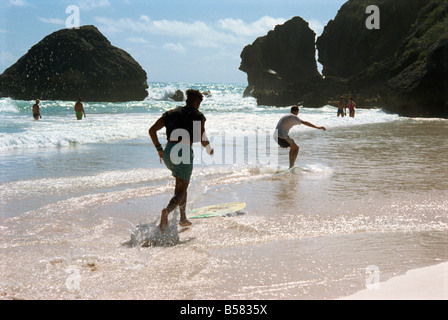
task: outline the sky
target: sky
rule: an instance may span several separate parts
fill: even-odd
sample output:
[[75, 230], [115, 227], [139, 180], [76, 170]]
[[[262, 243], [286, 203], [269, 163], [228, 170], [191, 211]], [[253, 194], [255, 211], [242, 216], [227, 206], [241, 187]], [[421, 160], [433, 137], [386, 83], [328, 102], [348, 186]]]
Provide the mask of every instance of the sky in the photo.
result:
[[[240, 54], [245, 46], [252, 43], [258, 37], [266, 35], [268, 31], [294, 17], [301, 16], [319, 36], [329, 20], [334, 19], [339, 9], [346, 0], [0, 0], [0, 73], [13, 64], [34, 45], [51, 33], [76, 24], [79, 16], [79, 25], [94, 25], [106, 36], [113, 45], [126, 51], [146, 70], [150, 82], [184, 82], [247, 83], [247, 75], [238, 69], [241, 62]], [[72, 11], [70, 6], [75, 6], [79, 15]]]

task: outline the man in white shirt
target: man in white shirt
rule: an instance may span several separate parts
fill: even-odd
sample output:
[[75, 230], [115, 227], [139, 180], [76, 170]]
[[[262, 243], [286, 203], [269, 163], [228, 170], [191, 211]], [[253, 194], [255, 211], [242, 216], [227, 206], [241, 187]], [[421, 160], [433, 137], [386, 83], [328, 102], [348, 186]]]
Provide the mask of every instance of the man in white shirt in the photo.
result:
[[279, 121], [274, 134], [274, 138], [277, 143], [283, 148], [290, 148], [289, 157], [289, 162], [291, 169], [294, 165], [299, 152], [299, 146], [288, 135], [289, 131], [293, 126], [303, 124], [307, 126], [321, 130], [326, 130], [324, 126], [318, 127], [306, 121], [304, 121], [298, 118], [299, 109], [297, 105], [291, 106], [291, 114], [283, 116]]

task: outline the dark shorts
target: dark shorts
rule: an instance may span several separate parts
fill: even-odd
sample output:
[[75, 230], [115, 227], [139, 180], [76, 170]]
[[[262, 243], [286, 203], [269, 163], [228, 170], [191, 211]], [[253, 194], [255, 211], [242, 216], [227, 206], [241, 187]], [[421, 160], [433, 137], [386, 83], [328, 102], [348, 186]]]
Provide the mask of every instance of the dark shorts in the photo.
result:
[[294, 140], [293, 140], [288, 136], [286, 139], [278, 137], [274, 137], [275, 141], [279, 144], [280, 147], [284, 148], [288, 148], [291, 144], [292, 143], [294, 143]]
[[[193, 157], [194, 159], [193, 149], [189, 145], [173, 143], [167, 143], [166, 147], [163, 153], [163, 158], [164, 162], [167, 167], [172, 173], [173, 177], [177, 177], [181, 178], [186, 181], [190, 181], [193, 169]], [[189, 155], [187, 154], [184, 158], [182, 153], [185, 151], [189, 151]], [[184, 159], [185, 157], [186, 161], [179, 161]], [[176, 147], [175, 151], [172, 149]]]
[[33, 115], [34, 119], [38, 120], [39, 116], [39, 114], [35, 113]]

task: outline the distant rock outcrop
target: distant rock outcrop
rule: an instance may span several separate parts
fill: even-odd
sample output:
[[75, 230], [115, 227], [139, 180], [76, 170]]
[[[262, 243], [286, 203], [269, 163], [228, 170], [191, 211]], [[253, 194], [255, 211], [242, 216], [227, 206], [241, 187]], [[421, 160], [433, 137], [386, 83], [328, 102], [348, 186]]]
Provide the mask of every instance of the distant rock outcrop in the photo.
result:
[[[323, 73], [327, 78], [346, 79], [346, 87], [354, 96], [358, 96], [358, 105], [382, 107], [387, 110], [407, 116], [448, 117], [448, 70], [447, 66], [448, 56], [448, 7], [445, 0], [351, 0], [343, 5], [334, 20], [330, 21], [317, 41], [319, 60], [323, 66]], [[373, 3], [380, 9], [381, 25], [380, 30], [369, 30], [364, 25], [366, 17], [365, 8]]]
[[247, 73], [248, 81], [248, 88], [245, 94], [264, 96], [269, 96], [290, 87], [308, 83], [321, 78], [317, 68], [315, 56], [315, 33], [309, 27], [308, 23], [299, 17], [295, 17], [284, 24], [276, 26], [274, 30], [269, 32], [266, 36], [257, 38], [252, 44], [245, 47], [241, 54], [242, 61], [239, 69]]
[[180, 102], [184, 100], [184, 94], [182, 90], [176, 90], [172, 97], [171, 98], [173, 101]]
[[[427, 0], [352, 0], [345, 3], [340, 9], [335, 19], [329, 21], [322, 34], [317, 40], [316, 44], [319, 52], [319, 61], [323, 66], [323, 75], [344, 78], [349, 78], [363, 71], [386, 57], [392, 57], [408, 34], [410, 28], [417, 18], [420, 8], [429, 1]], [[379, 8], [380, 29], [370, 30], [366, 27], [365, 23], [368, 16], [365, 12], [368, 5], [375, 5]]]
[[[316, 42], [319, 55], [319, 61], [323, 66], [323, 77], [313, 77], [303, 83], [296, 80], [279, 82], [275, 77], [266, 77], [262, 85], [251, 78], [257, 71], [246, 68], [239, 68], [248, 73], [248, 83], [247, 94], [252, 94], [260, 104], [283, 106], [303, 101], [305, 106], [316, 107], [325, 105], [328, 100], [336, 100], [341, 94], [351, 94], [359, 107], [378, 107], [407, 116], [448, 117], [448, 7], [445, 0], [349, 0], [340, 9], [334, 20], [330, 21]], [[376, 5], [380, 11], [380, 29], [369, 29], [364, 25], [367, 18], [366, 9], [369, 5]], [[296, 62], [294, 58], [286, 55], [276, 57], [284, 68]], [[307, 50], [314, 50], [314, 41], [302, 41], [297, 37], [290, 40], [301, 46], [307, 46]], [[257, 63], [259, 58], [255, 56], [248, 57], [242, 54], [242, 66]], [[276, 51], [275, 45], [266, 43], [257, 51], [264, 52]], [[266, 70], [264, 65], [257, 70], [259, 74]], [[280, 29], [276, 28], [270, 33], [278, 33]], [[296, 32], [302, 29], [296, 26]], [[309, 62], [314, 68], [315, 63]]]
[[32, 48], [12, 66], [6, 70], [0, 77], [0, 91], [3, 96], [8, 96], [15, 99], [30, 100], [36, 99], [53, 100], [75, 100], [80, 96], [85, 101], [95, 101], [114, 102], [138, 100], [142, 100], [148, 95], [147, 74], [137, 62], [127, 53], [123, 50], [113, 46], [94, 26], [84, 26], [77, 29], [62, 29], [47, 36]]
[[[422, 116], [448, 118], [448, 7], [445, 0], [432, 1], [421, 9], [418, 16], [405, 40], [401, 44], [395, 54], [397, 58], [391, 68], [387, 82], [387, 100], [390, 104], [390, 110], [411, 116], [415, 115]], [[385, 65], [384, 70], [388, 70], [389, 66]], [[384, 72], [378, 69], [378, 73]]]

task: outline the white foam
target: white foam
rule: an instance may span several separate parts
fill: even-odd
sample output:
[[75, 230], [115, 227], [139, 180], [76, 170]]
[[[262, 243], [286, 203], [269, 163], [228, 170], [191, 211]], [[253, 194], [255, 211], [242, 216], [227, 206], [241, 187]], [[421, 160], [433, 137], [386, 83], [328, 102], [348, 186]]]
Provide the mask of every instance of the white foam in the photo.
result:
[[177, 210], [174, 210], [173, 217], [169, 220], [169, 224], [162, 232], [157, 224], [158, 219], [148, 224], [141, 223], [135, 227], [135, 228], [131, 233], [131, 239], [123, 244], [124, 245], [132, 247], [164, 246], [173, 246], [179, 243], [178, 224], [178, 217]]
[[20, 112], [16, 105], [14, 103], [12, 99], [8, 98], [3, 98], [5, 99], [0, 99], [0, 113], [15, 113], [15, 114]]
[[[150, 85], [148, 98], [143, 101], [120, 103], [85, 103], [87, 118], [80, 121], [75, 120], [72, 101], [41, 101], [42, 120], [33, 121], [31, 114], [32, 101], [22, 101], [5, 98], [0, 99], [0, 115], [6, 119], [0, 131], [0, 150], [47, 148], [63, 148], [79, 144], [104, 143], [137, 139], [148, 139], [147, 133], [150, 125], [165, 111], [180, 104], [169, 99], [177, 89], [184, 91], [190, 87], [195, 87], [195, 84], [172, 84], [156, 83]], [[202, 91], [210, 91], [210, 96], [205, 96], [201, 108], [207, 119], [206, 126], [209, 137], [226, 135], [247, 136], [263, 132], [271, 136], [280, 117], [289, 113], [289, 107], [259, 106], [254, 98], [243, 98], [244, 85], [230, 85], [208, 84], [197, 87]], [[394, 121], [398, 119], [397, 115], [388, 114], [379, 109], [357, 109], [355, 118], [336, 116], [337, 107], [325, 106], [321, 108], [301, 108], [299, 117], [316, 125], [325, 125], [329, 131], [334, 128]], [[292, 127], [291, 133], [313, 130], [305, 125]]]
[[173, 96], [177, 89], [174, 85], [160, 85], [162, 86], [157, 85], [153, 85], [149, 91], [148, 89], [148, 97], [145, 99], [148, 101], [154, 100], [157, 101], [172, 101], [171, 98]]
[[[300, 167], [301, 171], [305, 173], [307, 173], [326, 176], [332, 175], [334, 171], [335, 170], [327, 165], [320, 163], [315, 163], [313, 164], [305, 164]], [[295, 173], [299, 170], [294, 170], [294, 174]]]
[[6, 201], [14, 199], [21, 199], [34, 196], [41, 197], [50, 193], [54, 196], [73, 193], [73, 189], [80, 193], [83, 191], [112, 188], [116, 188], [122, 186], [133, 185], [137, 185], [151, 181], [165, 180], [171, 177], [171, 173], [166, 169], [135, 169], [131, 170], [126, 170], [106, 171], [94, 175], [82, 176], [74, 176], [55, 178], [48, 178], [28, 180], [23, 180], [5, 183], [0, 185], [0, 189], [2, 196], [1, 201]]
[[83, 144], [107, 142], [114, 142], [124, 140], [130, 140], [140, 138], [146, 138], [150, 122], [156, 119], [156, 115], [127, 114], [123, 116], [103, 115], [92, 115], [88, 114], [86, 119], [79, 121], [75, 120], [73, 115], [71, 118], [58, 116], [45, 116], [42, 120], [30, 122], [29, 118], [22, 118], [14, 120], [16, 127], [22, 129], [11, 132], [0, 132], [0, 150], [68, 147], [78, 144]]

